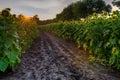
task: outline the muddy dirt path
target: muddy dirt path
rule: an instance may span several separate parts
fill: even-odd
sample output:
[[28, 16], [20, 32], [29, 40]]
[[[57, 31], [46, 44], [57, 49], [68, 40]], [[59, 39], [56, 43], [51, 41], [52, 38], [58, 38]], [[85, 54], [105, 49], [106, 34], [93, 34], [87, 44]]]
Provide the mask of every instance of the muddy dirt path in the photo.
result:
[[[120, 76], [119, 78], [120, 73], [119, 72], [110, 70], [96, 63], [90, 63], [88, 59], [87, 53], [82, 50], [78, 49], [75, 44], [69, 41], [64, 40], [48, 32], [41, 31], [40, 33], [40, 37], [37, 38], [33, 43], [30, 49], [23, 55], [21, 57], [22, 62], [15, 73], [10, 73], [6, 75], [2, 76], [0, 76], [0, 80], [120, 80]], [[115, 76], [114, 74], [115, 72]]]

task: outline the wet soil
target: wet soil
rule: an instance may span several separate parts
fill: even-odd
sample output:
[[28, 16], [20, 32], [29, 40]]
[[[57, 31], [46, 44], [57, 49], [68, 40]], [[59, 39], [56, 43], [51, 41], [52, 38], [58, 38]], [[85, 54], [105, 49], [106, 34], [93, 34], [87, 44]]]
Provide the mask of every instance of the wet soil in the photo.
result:
[[75, 43], [69, 42], [71, 41], [64, 40], [51, 33], [43, 31], [42, 32], [41, 30], [40, 35], [37, 39], [33, 41], [33, 43], [26, 53], [21, 56], [21, 63], [20, 65], [14, 73], [9, 72], [6, 74], [0, 76], [0, 80], [120, 80], [120, 72], [108, 68], [97, 63], [89, 62], [89, 54], [82, 49], [78, 49]]

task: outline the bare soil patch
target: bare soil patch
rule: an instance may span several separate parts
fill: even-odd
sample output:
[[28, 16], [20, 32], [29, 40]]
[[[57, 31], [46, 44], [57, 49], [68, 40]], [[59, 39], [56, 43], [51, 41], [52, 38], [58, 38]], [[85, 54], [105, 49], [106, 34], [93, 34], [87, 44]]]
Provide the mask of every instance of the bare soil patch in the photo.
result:
[[25, 55], [24, 53], [21, 57], [22, 62], [21, 63], [16, 72], [13, 73], [9, 72], [6, 74], [0, 74], [0, 80], [120, 80], [119, 74], [120, 75], [119, 71], [112, 70], [108, 69], [105, 67], [96, 63], [93, 63], [89, 62], [88, 55], [86, 52], [81, 49], [78, 49], [75, 44], [69, 41], [65, 40], [62, 39], [53, 34], [52, 34], [48, 32], [42, 31], [41, 30], [40, 35], [37, 39], [33, 41], [33, 43], [29, 49], [27, 51]]

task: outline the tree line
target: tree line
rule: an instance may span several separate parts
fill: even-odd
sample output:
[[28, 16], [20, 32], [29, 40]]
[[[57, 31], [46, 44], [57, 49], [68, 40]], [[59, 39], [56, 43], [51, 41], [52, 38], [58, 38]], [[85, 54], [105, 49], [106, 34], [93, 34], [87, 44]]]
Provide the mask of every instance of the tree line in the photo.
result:
[[79, 20], [81, 18], [85, 18], [90, 15], [94, 13], [102, 13], [103, 11], [110, 12], [111, 12], [112, 7], [111, 6], [111, 5], [105, 3], [105, 1], [101, 0], [81, 0], [75, 3], [70, 4], [68, 7], [64, 8], [62, 12], [61, 13], [56, 15], [56, 19], [59, 20], [63, 20], [61, 21], [68, 20], [68, 21], [71, 20]]
[[[56, 15], [56, 18], [48, 20], [45, 20], [41, 21], [40, 19], [39, 24], [42, 25], [55, 22], [62, 21], [67, 21], [76, 20], [80, 20], [81, 18], [85, 18], [93, 14], [93, 13], [97, 13], [100, 14], [104, 11], [110, 13], [112, 9], [112, 6], [109, 4], [105, 4], [107, 3], [103, 0], [80, 0], [76, 2], [69, 5], [65, 8], [64, 8], [62, 12]], [[113, 6], [116, 6], [120, 8], [120, 1], [114, 0], [112, 2]]]
[[120, 1], [118, 1], [114, 0], [112, 3], [113, 5], [119, 7], [120, 9]]

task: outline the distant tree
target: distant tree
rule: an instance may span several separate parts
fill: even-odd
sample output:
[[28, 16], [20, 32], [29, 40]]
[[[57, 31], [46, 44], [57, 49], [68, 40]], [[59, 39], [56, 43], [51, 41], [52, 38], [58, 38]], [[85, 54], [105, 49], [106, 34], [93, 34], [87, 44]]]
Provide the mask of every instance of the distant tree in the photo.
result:
[[82, 0], [80, 1], [79, 1], [73, 5], [73, 9], [74, 13], [76, 16], [77, 17], [83, 18], [88, 16], [89, 15], [95, 13], [93, 12], [98, 13], [102, 13], [102, 11], [111, 12], [112, 7], [110, 5], [106, 5], [105, 1], [101, 0]]
[[37, 14], [33, 16], [33, 20], [37, 22], [38, 24], [39, 22], [39, 18]]
[[111, 5], [108, 4], [105, 8], [106, 13], [107, 12], [111, 12], [112, 8]]
[[25, 16], [23, 14], [19, 14], [17, 18], [18, 18], [19, 22], [21, 21], [22, 23], [24, 19], [25, 21]]
[[120, 9], [120, 1], [118, 1], [114, 0], [112, 3], [113, 5], [119, 7]]
[[73, 12], [76, 19], [79, 19], [81, 17], [85, 17], [89, 14], [87, 13], [89, 10], [87, 12], [87, 7], [86, 3], [82, 1], [79, 1], [73, 5]]
[[56, 15], [57, 19], [60, 20], [64, 20], [62, 21], [67, 20], [72, 20], [74, 18], [74, 14], [72, 10], [74, 9], [72, 9], [73, 7], [72, 8], [73, 4], [72, 4], [67, 7], [63, 9], [62, 13]]
[[63, 9], [63, 11], [59, 14], [56, 15], [57, 20], [70, 20], [84, 18], [94, 13], [94, 12], [97, 13], [102, 13], [103, 11], [110, 12], [111, 12], [112, 7], [110, 6], [112, 5], [106, 5], [105, 1], [101, 0], [81, 0], [75, 3], [73, 3], [67, 7]]

